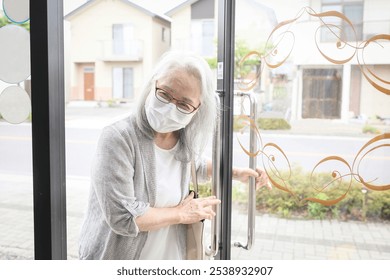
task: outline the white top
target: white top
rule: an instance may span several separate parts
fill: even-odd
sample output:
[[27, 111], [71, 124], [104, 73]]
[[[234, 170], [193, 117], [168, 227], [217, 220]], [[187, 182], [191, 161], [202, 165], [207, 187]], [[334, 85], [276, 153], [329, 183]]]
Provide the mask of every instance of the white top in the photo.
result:
[[[181, 200], [181, 163], [174, 158], [174, 152], [178, 145], [177, 143], [174, 148], [167, 150], [162, 149], [155, 145], [156, 171], [156, 202], [154, 207], [170, 207], [178, 205]], [[177, 229], [176, 224], [153, 231], [150, 231], [144, 247], [140, 255], [140, 260], [178, 260], [183, 259], [178, 246]]]

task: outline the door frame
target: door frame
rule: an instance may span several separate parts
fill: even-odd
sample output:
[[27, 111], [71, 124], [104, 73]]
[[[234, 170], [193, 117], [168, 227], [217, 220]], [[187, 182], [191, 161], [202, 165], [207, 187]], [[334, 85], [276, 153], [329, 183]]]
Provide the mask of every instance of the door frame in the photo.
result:
[[220, 170], [221, 193], [221, 223], [219, 227], [219, 249], [215, 259], [226, 260], [231, 259], [231, 222], [232, 188], [232, 168], [233, 134], [233, 109], [234, 105], [233, 101], [234, 93], [234, 69], [235, 15], [235, 0], [219, 0], [218, 7], [218, 45], [217, 58], [218, 64], [217, 71], [217, 92], [220, 98], [220, 103], [222, 107], [220, 118], [221, 145], [220, 149], [221, 153]]

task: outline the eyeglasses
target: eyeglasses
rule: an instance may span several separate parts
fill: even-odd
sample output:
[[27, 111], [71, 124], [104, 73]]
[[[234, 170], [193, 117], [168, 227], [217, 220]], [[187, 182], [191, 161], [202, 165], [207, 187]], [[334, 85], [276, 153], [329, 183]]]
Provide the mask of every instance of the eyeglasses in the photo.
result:
[[184, 101], [180, 100], [177, 99], [173, 97], [163, 89], [157, 87], [157, 82], [156, 84], [155, 95], [158, 100], [163, 103], [168, 104], [173, 102], [176, 106], [177, 110], [185, 114], [190, 114], [192, 113], [199, 108], [201, 104], [200, 104], [196, 107]]

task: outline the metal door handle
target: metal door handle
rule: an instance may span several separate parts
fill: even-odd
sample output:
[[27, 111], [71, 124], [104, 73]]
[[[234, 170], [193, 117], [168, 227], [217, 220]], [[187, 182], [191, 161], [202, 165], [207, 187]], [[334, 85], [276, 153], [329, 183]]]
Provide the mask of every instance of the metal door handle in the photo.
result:
[[[221, 151], [220, 153], [221, 145], [221, 141], [220, 128], [221, 126], [220, 121], [222, 121], [218, 118], [215, 128], [212, 147], [213, 153], [212, 160], [213, 164], [212, 173], [212, 195], [216, 196], [219, 200], [221, 198], [220, 173]], [[212, 219], [211, 224], [211, 245], [206, 248], [206, 255], [210, 257], [216, 256], [218, 252], [219, 240], [219, 230], [221, 222], [221, 209], [220, 205], [215, 205], [217, 206], [213, 206], [216, 216]], [[216, 101], [219, 105], [219, 96], [216, 96]], [[218, 109], [221, 106], [217, 106]]]
[[[248, 208], [248, 221], [247, 242], [245, 246], [240, 242], [234, 242], [234, 246], [243, 248], [247, 250], [250, 250], [254, 243], [255, 227], [255, 222], [256, 200], [255, 178], [251, 177], [249, 179], [249, 185]], [[255, 123], [257, 112], [257, 104], [256, 100], [253, 95], [253, 93], [245, 93], [239, 92], [234, 94], [242, 97], [248, 97], [250, 101], [250, 117]], [[257, 152], [257, 143], [256, 134], [254, 129], [250, 129], [250, 136], [249, 151], [253, 154]], [[256, 170], [256, 157], [251, 156], [249, 159], [249, 168]]]

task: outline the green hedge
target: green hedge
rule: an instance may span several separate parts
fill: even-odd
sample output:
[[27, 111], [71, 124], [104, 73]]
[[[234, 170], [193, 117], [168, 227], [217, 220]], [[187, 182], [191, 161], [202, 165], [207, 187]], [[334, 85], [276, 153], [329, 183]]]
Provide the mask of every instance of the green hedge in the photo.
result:
[[[303, 172], [301, 168], [295, 166], [292, 170], [291, 179], [287, 180], [287, 185], [294, 189], [295, 197], [284, 191], [278, 189], [274, 187], [272, 191], [262, 190], [257, 194], [256, 200], [259, 211], [264, 212], [273, 213], [283, 217], [298, 217], [319, 219], [330, 218], [334, 218], [344, 220], [377, 220], [377, 219], [390, 221], [390, 191], [377, 192], [368, 190], [365, 194], [362, 191], [362, 185], [353, 179], [350, 187], [348, 179], [339, 184], [335, 184], [328, 187], [328, 191], [318, 193], [312, 186], [322, 186], [331, 181], [331, 174], [323, 173], [317, 174], [310, 179], [310, 172]], [[325, 206], [315, 202], [305, 201], [304, 198], [315, 197], [324, 200], [336, 199], [346, 192], [349, 187], [349, 190], [345, 198], [335, 205], [331, 206]]]
[[[257, 127], [262, 130], [287, 130], [291, 129], [291, 125], [284, 119], [278, 118], [258, 118], [256, 122]], [[246, 127], [249, 129], [249, 125], [247, 120], [242, 118], [239, 117], [241, 116], [234, 116], [233, 125], [233, 130], [237, 132]]]
[[284, 119], [278, 118], [258, 118], [257, 121], [258, 128], [264, 130], [287, 130], [291, 129], [291, 127], [289, 123]]

